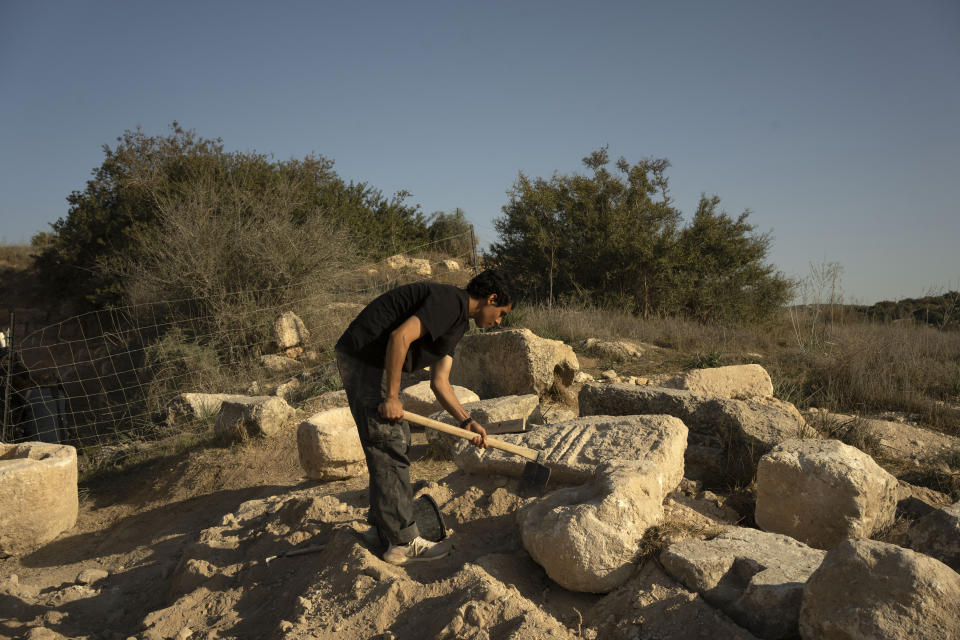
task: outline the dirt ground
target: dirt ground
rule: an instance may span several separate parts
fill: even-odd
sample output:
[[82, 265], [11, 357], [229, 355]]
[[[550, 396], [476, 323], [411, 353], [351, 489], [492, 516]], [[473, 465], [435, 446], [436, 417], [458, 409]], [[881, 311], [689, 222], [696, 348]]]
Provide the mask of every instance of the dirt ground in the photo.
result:
[[[654, 560], [623, 587], [608, 595], [572, 593], [553, 583], [523, 549], [513, 514], [524, 501], [518, 495], [516, 478], [465, 475], [448, 462], [429, 459], [423, 433], [414, 433], [412, 479], [417, 489], [437, 499], [455, 548], [445, 560], [400, 568], [383, 562], [365, 534], [366, 477], [326, 483], [305, 480], [298, 462], [293, 434], [229, 447], [198, 450], [84, 485], [77, 525], [43, 548], [23, 557], [0, 560], [0, 637], [39, 639], [275, 638], [284, 640], [395, 638], [400, 640], [426, 638], [747, 638], [752, 637], [663, 574]], [[323, 545], [322, 551], [265, 561], [285, 551]]]

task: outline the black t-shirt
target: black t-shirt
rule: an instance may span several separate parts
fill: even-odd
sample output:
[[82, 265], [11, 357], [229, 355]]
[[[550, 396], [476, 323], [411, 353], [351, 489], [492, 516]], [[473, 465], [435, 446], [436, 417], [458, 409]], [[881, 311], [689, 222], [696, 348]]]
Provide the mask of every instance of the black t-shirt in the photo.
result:
[[426, 331], [425, 335], [411, 343], [403, 368], [407, 372], [434, 364], [447, 355], [453, 355], [456, 346], [468, 327], [469, 294], [455, 286], [428, 282], [421, 282], [402, 286], [387, 292], [373, 300], [353, 321], [338, 341], [336, 349], [377, 367], [384, 367], [387, 345], [391, 332], [413, 315], [417, 316]]

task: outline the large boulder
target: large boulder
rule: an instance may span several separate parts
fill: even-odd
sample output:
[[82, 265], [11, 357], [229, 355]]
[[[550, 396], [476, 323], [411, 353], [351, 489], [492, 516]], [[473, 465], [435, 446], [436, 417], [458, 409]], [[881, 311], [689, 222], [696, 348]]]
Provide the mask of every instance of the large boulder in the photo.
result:
[[894, 522], [898, 495], [898, 480], [883, 469], [868, 455], [855, 448], [835, 440], [806, 439], [786, 441], [761, 458], [757, 473], [757, 500], [755, 518], [758, 525], [764, 530], [788, 535], [816, 548], [828, 549], [849, 538], [867, 537]]
[[805, 585], [799, 621], [801, 637], [805, 640], [862, 640], [882, 638], [892, 640], [929, 640], [960, 637], [960, 575], [939, 561], [916, 552], [893, 545], [866, 539], [854, 539], [843, 542], [829, 551], [824, 560]]
[[663, 498], [679, 484], [683, 467], [683, 446], [678, 438], [670, 446], [658, 451], [647, 450], [643, 461], [620, 461], [601, 464], [588, 484], [556, 490], [520, 510], [518, 520], [524, 547], [553, 580], [568, 590], [585, 592], [606, 593], [623, 584], [633, 573], [642, 538], [648, 529], [663, 517]]
[[689, 589], [698, 592], [703, 598], [760, 638], [778, 639], [796, 637], [804, 583], [820, 564], [826, 554], [784, 535], [765, 533], [754, 529], [736, 528], [710, 540], [687, 539], [670, 545], [660, 556], [661, 564], [668, 573]]
[[280, 316], [275, 322], [274, 327], [274, 334], [277, 345], [281, 350], [304, 345], [309, 339], [310, 333], [300, 318], [291, 311], [287, 311]]
[[757, 364], [747, 364], [690, 370], [661, 382], [661, 386], [689, 391], [711, 396], [740, 399], [746, 399], [754, 397], [773, 397], [773, 386], [770, 376], [764, 368]]
[[948, 507], [935, 509], [918, 520], [911, 526], [907, 533], [910, 548], [935, 558], [948, 565], [956, 571], [960, 572], [960, 500]]
[[[653, 464], [666, 463], [677, 450], [682, 454], [686, 444], [688, 430], [681, 421], [670, 416], [591, 416], [553, 425], [545, 425], [521, 434], [505, 434], [498, 436], [500, 440], [543, 452], [544, 462], [551, 470], [550, 485], [591, 483], [598, 465], [612, 461], [649, 461]], [[458, 439], [453, 457], [455, 464], [465, 472], [521, 477], [527, 459], [492, 448], [479, 449], [463, 439]], [[664, 483], [674, 488], [683, 477], [683, 467], [678, 468], [668, 467]]]
[[619, 383], [587, 383], [579, 391], [580, 415], [633, 415], [664, 414], [678, 417], [690, 430], [690, 441], [687, 453], [688, 474], [697, 479], [712, 483], [725, 475], [731, 475], [748, 481], [754, 474], [759, 457], [784, 440], [795, 438], [805, 430], [807, 424], [793, 405], [774, 398], [752, 398], [745, 400], [713, 397], [689, 391]]
[[[404, 388], [400, 393], [399, 398], [405, 410], [418, 414], [426, 416], [442, 410], [441, 406], [430, 386], [430, 381], [422, 381], [414, 385]], [[479, 396], [471, 390], [461, 386], [452, 385], [454, 393], [461, 405], [479, 400]]]
[[0, 557], [25, 554], [51, 541], [62, 532], [74, 526], [78, 517], [77, 454], [73, 446], [34, 442], [19, 444], [0, 444], [0, 538]]
[[574, 376], [579, 369], [579, 363], [573, 349], [561, 341], [540, 338], [527, 329], [509, 329], [501, 331], [465, 336], [457, 346], [451, 376], [453, 383], [475, 390], [482, 399], [510, 395], [536, 394], [542, 397], [555, 388], [565, 388], [572, 384]]
[[[489, 435], [526, 432], [527, 422], [539, 410], [539, 398], [534, 394], [518, 396], [508, 396], [470, 402], [463, 405], [473, 419], [483, 425]], [[443, 458], [452, 460], [462, 448], [464, 439], [426, 428], [426, 437], [434, 453]], [[444, 411], [430, 416], [434, 419], [455, 426], [459, 423]]]
[[275, 396], [252, 396], [223, 401], [215, 426], [215, 435], [226, 440], [241, 440], [251, 437], [271, 436], [279, 432], [286, 421], [293, 415], [294, 411], [283, 399]]
[[344, 479], [361, 475], [366, 472], [365, 458], [356, 425], [349, 408], [336, 408], [315, 414], [299, 424], [297, 432], [297, 443], [300, 464], [309, 478], [323, 481]]

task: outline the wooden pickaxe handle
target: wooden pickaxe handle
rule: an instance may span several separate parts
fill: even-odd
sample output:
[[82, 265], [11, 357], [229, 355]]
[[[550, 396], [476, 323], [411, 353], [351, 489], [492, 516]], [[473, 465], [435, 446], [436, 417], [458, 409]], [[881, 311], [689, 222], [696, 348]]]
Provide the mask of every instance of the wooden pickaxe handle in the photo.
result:
[[[404, 411], [403, 417], [410, 422], [431, 429], [469, 440], [473, 440], [478, 434], [474, 432], [454, 426], [412, 413]], [[505, 451], [525, 458], [535, 462], [542, 456], [540, 451], [502, 441], [488, 436], [486, 440], [487, 446]]]

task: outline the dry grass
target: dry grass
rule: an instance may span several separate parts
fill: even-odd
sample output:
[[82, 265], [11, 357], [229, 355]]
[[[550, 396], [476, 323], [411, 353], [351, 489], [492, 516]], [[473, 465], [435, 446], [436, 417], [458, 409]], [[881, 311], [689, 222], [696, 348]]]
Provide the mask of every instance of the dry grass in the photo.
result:
[[627, 365], [620, 373], [644, 375], [701, 367], [759, 362], [771, 375], [777, 397], [803, 408], [813, 407], [864, 415], [885, 411], [905, 411], [921, 425], [960, 437], [960, 332], [940, 330], [905, 322], [884, 324], [861, 321], [848, 314], [816, 314], [794, 310], [762, 325], [723, 326], [702, 324], [678, 318], [664, 317], [644, 319], [625, 312], [583, 307], [553, 307], [534, 306], [513, 312], [512, 324], [529, 328], [541, 336], [564, 340], [575, 347], [588, 337], [628, 339], [664, 347], [663, 351], [649, 350], [641, 360]]

